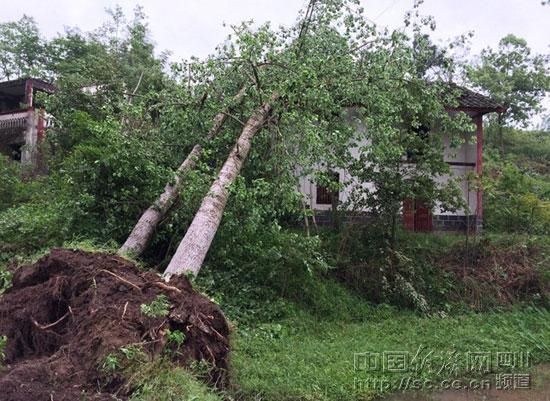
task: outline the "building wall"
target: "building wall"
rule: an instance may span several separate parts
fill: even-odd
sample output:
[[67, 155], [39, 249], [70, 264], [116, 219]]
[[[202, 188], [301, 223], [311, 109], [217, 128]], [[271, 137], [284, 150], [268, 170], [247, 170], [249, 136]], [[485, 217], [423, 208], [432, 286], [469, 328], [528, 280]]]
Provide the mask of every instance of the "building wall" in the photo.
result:
[[9, 157], [12, 157], [13, 153], [12, 147], [16, 147], [23, 146], [26, 141], [25, 134], [28, 123], [28, 113], [27, 109], [22, 111], [19, 111], [3, 113], [0, 114], [0, 153]]
[[35, 160], [36, 147], [38, 142], [38, 124], [41, 111], [32, 109], [10, 113], [0, 114], [0, 153], [9, 157], [12, 153], [11, 145], [21, 145], [21, 163], [33, 163]]
[[[450, 174], [438, 177], [436, 177], [436, 181], [443, 183], [452, 178], [458, 178], [464, 202], [469, 207], [454, 211], [450, 211], [442, 210], [437, 204], [432, 214], [439, 216], [461, 216], [461, 219], [445, 219], [441, 220], [439, 226], [445, 225], [447, 221], [467, 221], [466, 216], [470, 216], [475, 214], [477, 206], [476, 197], [476, 190], [473, 185], [469, 183], [468, 177], [475, 174], [476, 152], [475, 134], [464, 134], [464, 144], [457, 147], [451, 147], [449, 139], [446, 135], [443, 135], [444, 152], [444, 160], [450, 163]], [[301, 176], [299, 180], [299, 189], [305, 198], [306, 204], [314, 210], [323, 211], [327, 211], [331, 209], [332, 205], [319, 204], [316, 199], [316, 184], [311, 176]], [[346, 170], [340, 169], [333, 170], [339, 173], [340, 177], [340, 183], [351, 182], [339, 192], [339, 203], [348, 203], [351, 199], [354, 188], [359, 185], [374, 192], [374, 185], [370, 183], [359, 184]], [[363, 133], [366, 129], [362, 124], [357, 127], [359, 133]], [[354, 149], [350, 149], [351, 154], [357, 156], [358, 152]], [[368, 146], [368, 141], [364, 140], [359, 146]], [[358, 209], [363, 212], [368, 212], [368, 210]], [[459, 225], [451, 222], [450, 226]], [[437, 227], [436, 220], [433, 224]]]

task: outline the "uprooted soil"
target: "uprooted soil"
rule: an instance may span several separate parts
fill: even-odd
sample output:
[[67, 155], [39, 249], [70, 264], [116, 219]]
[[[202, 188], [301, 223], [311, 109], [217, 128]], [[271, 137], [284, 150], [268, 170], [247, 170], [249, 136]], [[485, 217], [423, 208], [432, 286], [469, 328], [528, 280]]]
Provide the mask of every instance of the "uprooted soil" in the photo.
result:
[[[55, 249], [34, 264], [23, 266], [15, 272], [12, 286], [0, 299], [0, 335], [7, 336], [5, 367], [0, 369], [0, 401], [72, 401], [82, 399], [84, 393], [87, 400], [112, 400], [114, 394], [123, 399], [133, 391], [125, 384], [124, 376], [105, 371], [106, 356], [120, 354], [121, 347], [136, 346], [150, 359], [168, 357], [181, 366], [187, 366], [194, 361], [207, 361], [210, 367], [208, 380], [222, 387], [227, 379], [226, 372], [229, 350], [228, 325], [219, 307], [202, 295], [194, 291], [186, 278], [176, 277], [167, 284], [155, 273], [141, 271], [131, 263], [114, 255], [62, 249]], [[170, 305], [168, 315], [152, 316], [143, 313], [141, 305], [150, 305], [161, 293], [165, 295]], [[179, 330], [185, 334], [184, 344], [175, 350], [167, 338], [167, 331]]]

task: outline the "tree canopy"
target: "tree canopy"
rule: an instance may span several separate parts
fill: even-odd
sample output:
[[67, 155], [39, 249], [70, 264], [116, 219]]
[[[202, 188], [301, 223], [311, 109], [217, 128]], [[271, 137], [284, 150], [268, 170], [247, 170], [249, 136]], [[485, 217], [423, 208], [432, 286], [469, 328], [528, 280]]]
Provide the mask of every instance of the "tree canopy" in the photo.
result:
[[478, 64], [467, 68], [469, 78], [473, 84], [490, 95], [494, 100], [507, 107], [502, 122], [506, 124], [525, 126], [533, 115], [542, 110], [541, 102], [550, 89], [549, 60], [547, 55], [534, 55], [525, 40], [514, 35], [510, 34], [501, 39], [497, 49], [486, 48], [481, 52]]
[[[457, 94], [449, 91], [448, 78], [456, 75], [457, 65], [448, 48], [433, 43], [429, 35], [435, 27], [434, 19], [421, 15], [419, 1], [405, 17], [405, 29], [391, 30], [371, 25], [358, 1], [311, 0], [290, 28], [245, 22], [231, 27], [232, 34], [208, 57], [168, 63], [167, 53], [156, 52], [143, 11], [139, 7], [129, 19], [119, 9], [109, 10], [109, 21], [91, 33], [72, 28], [50, 41], [42, 38], [34, 20], [28, 17], [0, 25], [0, 65], [4, 79], [31, 75], [54, 80], [60, 91], [43, 101], [56, 120], [44, 146], [49, 175], [32, 184], [12, 183], [9, 200], [0, 202], [0, 239], [6, 243], [23, 243], [30, 247], [62, 242], [68, 238], [82, 236], [123, 242], [139, 217], [174, 179], [173, 173], [196, 145], [200, 145], [200, 159], [193, 170], [184, 173], [178, 199], [156, 231], [149, 255], [160, 263], [166, 263], [185, 231], [245, 124], [258, 107], [271, 99], [269, 113], [253, 141], [239, 177], [230, 185], [230, 198], [218, 238], [229, 238], [228, 232], [253, 233], [303, 219], [304, 210], [297, 187], [298, 176], [307, 175], [320, 182], [328, 182], [331, 170], [346, 169], [354, 178], [340, 184], [354, 188], [348, 207], [368, 208], [380, 222], [385, 236], [393, 238], [403, 199], [413, 197], [426, 199], [428, 204], [453, 209], [463, 206], [455, 182], [436, 179], [450, 172], [441, 156], [443, 145], [438, 131], [446, 131], [455, 147], [464, 140], [463, 133], [472, 131], [471, 119], [462, 113], [449, 114], [447, 109], [457, 104]], [[507, 119], [523, 123], [536, 110], [547, 84], [545, 57], [531, 56], [525, 41], [508, 35], [497, 50], [484, 50], [479, 66], [468, 70], [471, 80], [510, 108]], [[207, 136], [219, 112], [226, 118], [218, 136]], [[234, 97], [244, 87], [247, 95], [236, 104]]]

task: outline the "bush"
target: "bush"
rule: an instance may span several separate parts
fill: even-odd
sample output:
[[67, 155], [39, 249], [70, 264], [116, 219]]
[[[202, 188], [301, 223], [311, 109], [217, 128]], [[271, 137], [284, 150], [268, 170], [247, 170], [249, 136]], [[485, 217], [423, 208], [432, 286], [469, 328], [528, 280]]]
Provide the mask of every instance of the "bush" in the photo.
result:
[[12, 205], [17, 196], [18, 190], [20, 185], [19, 172], [15, 164], [10, 162], [9, 160], [2, 155], [0, 155], [0, 182], [2, 183], [0, 186], [0, 211], [4, 210]]
[[[167, 170], [159, 161], [154, 146], [138, 137], [125, 134], [117, 121], [96, 122], [88, 118], [86, 122], [86, 135], [71, 147], [70, 151], [61, 160], [52, 160], [52, 168], [49, 175], [24, 182], [18, 178], [17, 168], [0, 161], [0, 178], [7, 177], [7, 185], [0, 188], [0, 245], [27, 250], [35, 250], [43, 247], [59, 245], [68, 240], [78, 237], [101, 241], [111, 240], [122, 241], [141, 213], [158, 195], [168, 175]], [[82, 113], [77, 113], [75, 119], [82, 120]]]
[[228, 315], [235, 319], [249, 321], [268, 321], [291, 314], [297, 307], [293, 305], [315, 307], [315, 294], [310, 293], [313, 283], [321, 272], [326, 271], [328, 267], [321, 251], [319, 238], [315, 237], [306, 238], [295, 232], [283, 229], [275, 223], [259, 231], [252, 237], [244, 238], [236, 236], [232, 240], [226, 239], [231, 229], [226, 227], [209, 256], [208, 263], [202, 270], [197, 283], [214, 297]]
[[64, 160], [58, 173], [59, 179], [64, 181], [73, 198], [84, 200], [86, 213], [79, 225], [78, 234], [93, 238], [109, 238], [122, 241], [143, 210], [158, 195], [168, 175], [167, 171], [157, 159], [154, 146], [140, 138], [124, 133], [120, 125], [113, 121], [90, 123], [91, 136], [74, 147], [70, 155]]
[[356, 227], [338, 234], [332, 233], [325, 235], [324, 243], [333, 244], [331, 248], [337, 268], [334, 272], [339, 279], [361, 296], [375, 303], [386, 303], [403, 308], [409, 308], [425, 313], [448, 312], [454, 310], [489, 310], [496, 307], [509, 307], [517, 303], [534, 303], [545, 306], [550, 299], [550, 282], [547, 269], [550, 244], [546, 236], [488, 235], [471, 238], [455, 235], [422, 234], [401, 232], [394, 250], [385, 244], [371, 227]]
[[485, 183], [485, 196], [487, 200], [485, 204], [485, 218], [484, 223], [487, 228], [493, 231], [518, 232], [547, 235], [550, 233], [550, 183], [525, 173], [512, 164], [507, 163], [499, 174]]

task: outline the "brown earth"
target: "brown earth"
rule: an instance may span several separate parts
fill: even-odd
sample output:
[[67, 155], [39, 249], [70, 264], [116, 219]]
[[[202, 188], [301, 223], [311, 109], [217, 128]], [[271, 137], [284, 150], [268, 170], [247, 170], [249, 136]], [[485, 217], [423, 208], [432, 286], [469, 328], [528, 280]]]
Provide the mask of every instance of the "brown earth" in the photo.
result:
[[[106, 372], [102, 367], [108, 355], [116, 355], [121, 362], [125, 358], [120, 349], [131, 344], [148, 360], [161, 357], [170, 358], [179, 365], [187, 366], [194, 361], [207, 361], [210, 367], [207, 380], [221, 387], [226, 384], [229, 347], [228, 337], [229, 329], [222, 311], [206, 297], [194, 291], [186, 278], [174, 277], [167, 286], [156, 273], [140, 271], [136, 266], [122, 258], [109, 254], [59, 249], [54, 250], [34, 264], [23, 266], [15, 272], [12, 285], [0, 299], [0, 335], [7, 335], [5, 367], [0, 370], [0, 401], [37, 401], [112, 400], [115, 393], [119, 399], [125, 399], [132, 391], [126, 383], [123, 375], [116, 372]], [[141, 310], [141, 304], [149, 304], [161, 294], [165, 295], [170, 305], [168, 316], [147, 317]], [[185, 334], [184, 344], [177, 348], [167, 340], [167, 330], [179, 330]]]

